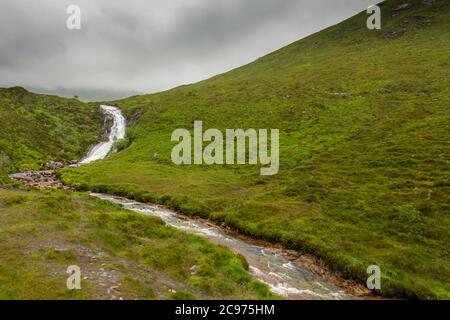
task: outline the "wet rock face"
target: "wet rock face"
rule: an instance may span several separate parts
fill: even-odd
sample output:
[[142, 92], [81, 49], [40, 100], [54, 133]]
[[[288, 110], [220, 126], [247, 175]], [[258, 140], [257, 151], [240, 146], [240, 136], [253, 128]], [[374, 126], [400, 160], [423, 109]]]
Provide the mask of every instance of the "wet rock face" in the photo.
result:
[[103, 113], [103, 122], [102, 126], [103, 130], [102, 135], [102, 141], [108, 141], [111, 133], [111, 129], [114, 123], [114, 118], [111, 114], [104, 112]]
[[33, 187], [40, 189], [67, 189], [54, 175], [54, 170], [45, 170], [41, 171], [29, 170], [31, 171], [26, 171], [9, 175], [10, 178], [26, 185], [26, 186]]

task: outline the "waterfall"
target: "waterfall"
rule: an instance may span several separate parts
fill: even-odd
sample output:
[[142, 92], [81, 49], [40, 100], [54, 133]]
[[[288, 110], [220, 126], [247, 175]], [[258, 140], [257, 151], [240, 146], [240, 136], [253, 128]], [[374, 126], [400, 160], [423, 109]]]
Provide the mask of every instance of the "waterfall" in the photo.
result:
[[99, 143], [92, 148], [84, 159], [79, 164], [87, 164], [94, 161], [98, 160], [103, 159], [109, 154], [112, 148], [115, 141], [125, 138], [125, 119], [119, 109], [115, 107], [111, 106], [101, 105], [101, 109], [105, 114], [113, 119], [113, 123], [108, 137], [108, 141], [102, 142]]

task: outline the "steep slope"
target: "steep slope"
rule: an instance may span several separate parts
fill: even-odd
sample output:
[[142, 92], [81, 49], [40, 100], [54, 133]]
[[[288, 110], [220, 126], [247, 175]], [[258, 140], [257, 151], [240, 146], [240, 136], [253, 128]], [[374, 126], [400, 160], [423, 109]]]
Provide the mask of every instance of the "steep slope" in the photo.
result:
[[[121, 152], [105, 161], [75, 170], [64, 171], [65, 182], [81, 188], [127, 195], [142, 200], [156, 201], [187, 213], [206, 216], [248, 234], [314, 254], [330, 267], [362, 283], [367, 279], [366, 267], [376, 264], [382, 269], [382, 294], [426, 298], [450, 298], [449, 204], [450, 78], [450, 2], [442, 0], [431, 6], [420, 0], [411, 1], [401, 11], [397, 7], [407, 1], [387, 1], [382, 4], [382, 31], [371, 31], [366, 28], [367, 15], [363, 13], [330, 28], [299, 41], [243, 67], [205, 81], [157, 94], [138, 96], [116, 102], [131, 122], [127, 141], [120, 145]], [[191, 129], [195, 120], [203, 120], [203, 128], [255, 128], [280, 129], [280, 171], [277, 176], [261, 177], [255, 166], [174, 166], [169, 154], [176, 143], [171, 142], [172, 131], [178, 128]]]
[[28, 169], [36, 169], [49, 160], [56, 160], [65, 161], [77, 159], [85, 152], [92, 143], [98, 141], [100, 130], [100, 112], [98, 107], [86, 104], [74, 99], [67, 99], [51, 96], [31, 93], [20, 87], [0, 89], [0, 173], [5, 173], [13, 170]]

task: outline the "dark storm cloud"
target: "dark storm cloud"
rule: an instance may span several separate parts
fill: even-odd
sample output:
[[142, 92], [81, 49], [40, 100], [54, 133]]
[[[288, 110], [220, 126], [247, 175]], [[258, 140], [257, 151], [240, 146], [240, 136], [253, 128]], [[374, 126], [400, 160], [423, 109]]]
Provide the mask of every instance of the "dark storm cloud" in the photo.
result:
[[[117, 98], [122, 95], [163, 90], [185, 83], [197, 81], [246, 63], [303, 37], [342, 20], [364, 9], [374, 2], [363, 0], [173, 0], [160, 1], [138, 0], [123, 1], [117, 0], [42, 0], [38, 1], [22, 0], [2, 0], [0, 4], [0, 87], [20, 85], [40, 91], [66, 95], [78, 94], [87, 99]], [[82, 13], [82, 30], [69, 32], [66, 27], [66, 8], [71, 4], [79, 5]]]

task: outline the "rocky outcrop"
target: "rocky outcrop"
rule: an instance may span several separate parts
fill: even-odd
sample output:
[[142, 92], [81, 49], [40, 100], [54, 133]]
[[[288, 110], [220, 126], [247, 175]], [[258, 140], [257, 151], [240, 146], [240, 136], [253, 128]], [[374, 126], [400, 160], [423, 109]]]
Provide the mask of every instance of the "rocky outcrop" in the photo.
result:
[[55, 171], [67, 167], [74, 167], [78, 166], [78, 160], [71, 160], [68, 165], [61, 162], [51, 161], [43, 165], [44, 170], [30, 170], [12, 174], [9, 174], [9, 177], [14, 180], [24, 184], [30, 187], [34, 187], [40, 189], [68, 189], [55, 177]]
[[43, 170], [41, 171], [31, 170], [8, 175], [10, 178], [26, 185], [26, 186], [33, 187], [40, 189], [67, 189], [54, 175], [54, 170]]
[[422, 3], [422, 4], [431, 6], [436, 4], [436, 1], [434, 0], [423, 0]]
[[114, 116], [111, 114], [107, 112], [102, 112], [103, 121], [102, 126], [103, 130], [102, 135], [102, 141], [108, 141], [111, 133], [111, 128], [113, 127], [114, 121]]
[[397, 12], [409, 9], [413, 6], [411, 5], [413, 4], [407, 2], [403, 3], [393, 8], [392, 9], [393, 12]]

